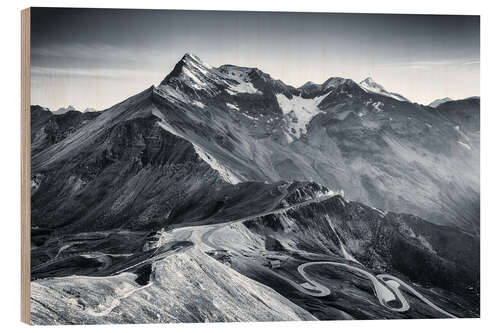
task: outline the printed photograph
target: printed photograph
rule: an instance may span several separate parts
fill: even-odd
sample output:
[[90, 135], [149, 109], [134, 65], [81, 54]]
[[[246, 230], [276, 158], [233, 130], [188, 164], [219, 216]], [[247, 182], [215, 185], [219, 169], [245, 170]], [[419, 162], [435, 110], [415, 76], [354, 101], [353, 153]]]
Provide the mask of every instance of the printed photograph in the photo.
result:
[[31, 8], [31, 178], [30, 313], [32, 325], [287, 321], [452, 318], [478, 318], [480, 313], [480, 16], [385, 14], [210, 11], [59, 8]]

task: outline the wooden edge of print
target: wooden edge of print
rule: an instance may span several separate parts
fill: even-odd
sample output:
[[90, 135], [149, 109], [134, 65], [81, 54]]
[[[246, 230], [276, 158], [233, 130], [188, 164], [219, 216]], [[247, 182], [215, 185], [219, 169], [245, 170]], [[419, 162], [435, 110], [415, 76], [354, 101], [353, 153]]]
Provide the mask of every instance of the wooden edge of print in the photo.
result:
[[21, 200], [21, 321], [30, 325], [30, 298], [31, 293], [30, 286], [30, 213], [30, 178], [31, 167], [30, 162], [30, 86], [30, 9], [28, 8], [21, 11], [21, 100]]

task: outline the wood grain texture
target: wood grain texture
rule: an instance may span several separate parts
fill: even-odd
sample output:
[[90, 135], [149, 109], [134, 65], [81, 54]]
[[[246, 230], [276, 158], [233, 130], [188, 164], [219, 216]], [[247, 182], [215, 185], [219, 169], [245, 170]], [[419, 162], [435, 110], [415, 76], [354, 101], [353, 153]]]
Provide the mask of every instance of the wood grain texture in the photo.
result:
[[30, 79], [30, 8], [21, 11], [21, 100], [21, 200], [21, 321], [30, 325], [30, 233], [30, 212], [31, 208], [30, 201], [30, 172], [30, 143]]

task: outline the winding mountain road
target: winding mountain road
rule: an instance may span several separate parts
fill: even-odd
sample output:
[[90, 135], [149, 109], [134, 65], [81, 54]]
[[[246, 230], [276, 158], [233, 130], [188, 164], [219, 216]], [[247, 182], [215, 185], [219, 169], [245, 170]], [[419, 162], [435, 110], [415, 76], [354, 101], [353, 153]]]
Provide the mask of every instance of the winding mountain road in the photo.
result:
[[[360, 273], [369, 279], [373, 284], [375, 292], [380, 304], [393, 311], [400, 312], [407, 312], [410, 308], [409, 303], [401, 292], [401, 287], [402, 287], [433, 309], [450, 318], [457, 318], [456, 316], [444, 310], [432, 302], [415, 289], [405, 282], [398, 278], [389, 274], [380, 274], [376, 276], [361, 268], [344, 263], [327, 261], [319, 261], [301, 264], [297, 269], [303, 278], [317, 290], [320, 292], [313, 296], [320, 297], [326, 296], [330, 294], [330, 290], [325, 286], [313, 279], [306, 273], [305, 268], [315, 265], [330, 265], [342, 267]], [[392, 306], [389, 302], [398, 300], [401, 305], [398, 307]]]
[[[319, 261], [317, 262], [311, 262], [300, 265], [297, 269], [304, 279], [318, 290], [322, 290], [324, 292], [318, 296], [326, 296], [330, 294], [330, 290], [329, 289], [313, 279], [306, 273], [305, 268], [315, 265], [329, 265], [342, 267], [354, 271], [363, 275], [371, 281], [374, 287], [375, 293], [381, 305], [393, 311], [400, 312], [408, 311], [410, 307], [407, 301], [399, 291], [395, 293], [392, 289], [384, 284], [372, 274], [358, 267], [349, 265], [344, 263], [325, 261]], [[391, 306], [389, 302], [397, 300], [401, 303], [400, 307]]]
[[[359, 267], [340, 262], [328, 261], [307, 262], [297, 267], [298, 272], [307, 282], [302, 285], [270, 269], [269, 272], [277, 277], [286, 281], [295, 288], [301, 292], [316, 297], [324, 297], [331, 294], [330, 289], [312, 278], [306, 271], [306, 268], [317, 265], [329, 265], [339, 267], [353, 271], [362, 275], [371, 281], [374, 288], [375, 295], [381, 305], [395, 312], [407, 312], [410, 308], [410, 304], [401, 291], [401, 288], [412, 294], [430, 307], [444, 315], [451, 318], [457, 318], [456, 316], [440, 308], [408, 284], [400, 279], [389, 274], [380, 274], [376, 276], [369, 272]], [[332, 195], [309, 200], [297, 204], [260, 214], [257, 214], [236, 220], [207, 227], [198, 237], [199, 241], [211, 249], [218, 249], [211, 239], [212, 235], [222, 228], [238, 223], [242, 223], [257, 218], [272, 214], [285, 212], [290, 209], [297, 208], [308, 204], [312, 202], [319, 202], [332, 197]], [[353, 257], [349, 255], [346, 259], [362, 265]], [[390, 303], [396, 301], [400, 305], [394, 305]]]
[[459, 318], [454, 315], [444, 310], [433, 303], [428, 299], [412, 287], [405, 282], [398, 278], [388, 274], [380, 274], [376, 276], [378, 278], [394, 288], [393, 290], [398, 291], [399, 293], [400, 287], [404, 287], [408, 291], [432, 308], [446, 316], [453, 318]]
[[[381, 274], [376, 276], [360, 267], [341, 262], [329, 261], [317, 261], [304, 263], [297, 267], [298, 272], [307, 283], [300, 284], [270, 269], [269, 270], [270, 274], [286, 281], [292, 286], [301, 292], [308, 295], [316, 297], [324, 297], [330, 295], [331, 291], [328, 287], [313, 279], [306, 271], [306, 268], [317, 265], [330, 265], [347, 269], [362, 275], [371, 281], [374, 289], [375, 294], [380, 304], [391, 311], [400, 312], [405, 312], [410, 309], [410, 305], [400, 289], [404, 288], [406, 292], [410, 293], [435, 310], [448, 317], [453, 318], [458, 318], [437, 306], [408, 284], [398, 278], [388, 274]], [[312, 199], [293, 205], [253, 215], [227, 222], [212, 225], [194, 226], [180, 228], [172, 230], [168, 232], [170, 238], [177, 240], [183, 239], [192, 241], [195, 246], [207, 248], [211, 250], [215, 250], [219, 248], [211, 239], [214, 233], [225, 227], [235, 224], [242, 223], [271, 214], [283, 213], [291, 209], [295, 209], [309, 204], [313, 202], [320, 202], [328, 199], [334, 196], [334, 194], [329, 194], [318, 198]], [[347, 256], [346, 259], [363, 266], [351, 256]]]

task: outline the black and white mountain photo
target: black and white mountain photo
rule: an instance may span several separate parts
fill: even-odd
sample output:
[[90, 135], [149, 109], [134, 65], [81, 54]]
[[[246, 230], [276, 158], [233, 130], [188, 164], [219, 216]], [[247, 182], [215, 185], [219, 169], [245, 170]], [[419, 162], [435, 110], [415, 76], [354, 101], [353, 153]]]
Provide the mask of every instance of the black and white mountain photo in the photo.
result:
[[480, 316], [480, 162], [479, 16], [299, 13], [32, 8], [31, 67], [31, 322], [36, 325], [340, 320], [373, 319], [472, 318]]

